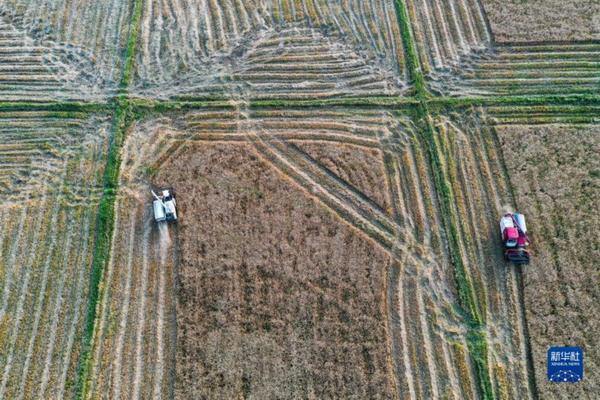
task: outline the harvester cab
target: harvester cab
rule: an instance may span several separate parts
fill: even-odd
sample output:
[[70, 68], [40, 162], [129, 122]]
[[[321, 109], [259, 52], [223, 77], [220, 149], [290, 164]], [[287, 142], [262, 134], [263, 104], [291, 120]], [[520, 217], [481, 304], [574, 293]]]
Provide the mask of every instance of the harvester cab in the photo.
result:
[[154, 217], [156, 222], [161, 222], [166, 221], [168, 222], [177, 221], [177, 217], [176, 204], [175, 198], [171, 191], [167, 189], [160, 190], [161, 195], [157, 195], [154, 191], [151, 191], [154, 198], [153, 205]]
[[519, 213], [507, 213], [500, 219], [500, 231], [505, 251], [504, 250], [505, 259], [516, 265], [524, 265], [529, 264], [530, 256], [527, 248], [529, 245], [529, 240], [524, 215]]

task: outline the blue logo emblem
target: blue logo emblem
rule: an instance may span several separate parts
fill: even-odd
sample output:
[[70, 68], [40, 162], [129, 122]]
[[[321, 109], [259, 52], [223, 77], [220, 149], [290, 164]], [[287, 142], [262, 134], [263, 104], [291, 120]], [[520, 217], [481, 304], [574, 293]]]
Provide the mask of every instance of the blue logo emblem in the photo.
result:
[[580, 382], [583, 378], [583, 350], [579, 347], [551, 347], [547, 353], [547, 372], [548, 380], [552, 382]]

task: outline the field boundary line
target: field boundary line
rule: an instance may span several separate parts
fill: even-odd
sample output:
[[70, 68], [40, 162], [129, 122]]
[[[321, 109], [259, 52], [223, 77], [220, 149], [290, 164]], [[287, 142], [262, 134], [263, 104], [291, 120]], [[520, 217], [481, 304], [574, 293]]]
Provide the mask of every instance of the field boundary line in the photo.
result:
[[405, 0], [395, 0], [397, 14], [406, 51], [411, 81], [415, 84], [416, 97], [419, 103], [416, 107], [416, 123], [421, 126], [421, 133], [418, 140], [423, 141], [430, 166], [438, 205], [442, 221], [442, 227], [446, 231], [448, 251], [454, 268], [454, 273], [461, 306], [466, 312], [464, 316], [468, 329], [466, 337], [469, 356], [474, 367], [476, 383], [479, 394], [486, 400], [494, 397], [488, 363], [488, 347], [484, 330], [485, 323], [478, 304], [473, 283], [463, 262], [459, 244], [459, 231], [452, 206], [454, 201], [450, 185], [444, 173], [444, 169], [438, 156], [440, 151], [435, 140], [435, 129], [427, 102], [431, 98], [426, 88], [425, 80], [419, 60], [411, 22], [408, 16], [408, 9]]
[[115, 222], [115, 203], [118, 189], [121, 158], [121, 151], [126, 133], [133, 122], [131, 117], [131, 106], [128, 101], [127, 90], [131, 82], [133, 69], [135, 63], [136, 49], [140, 26], [143, 0], [133, 0], [133, 9], [132, 18], [129, 24], [129, 32], [123, 62], [123, 71], [119, 86], [119, 95], [112, 101], [114, 109], [112, 135], [104, 175], [104, 192], [99, 204], [96, 225], [96, 234], [93, 255], [85, 327], [82, 340], [82, 350], [79, 358], [75, 389], [75, 399], [82, 400], [87, 398], [89, 375], [99, 308], [105, 268], [110, 261]]
[[[407, 97], [385, 97], [375, 96], [318, 98], [297, 100], [289, 99], [273, 100], [249, 99], [251, 109], [268, 109], [303, 108], [344, 107], [362, 109], [387, 109], [408, 114], [423, 101], [429, 106], [430, 110], [442, 112], [449, 109], [479, 107], [513, 106], [517, 111], [519, 107], [530, 106], [563, 106], [596, 107], [600, 106], [600, 95], [595, 93], [563, 94], [536, 93], [528, 94], [487, 96], [477, 95], [445, 96], [431, 96], [425, 92], [421, 92], [420, 100], [414, 95]], [[209, 109], [224, 109], [235, 110], [235, 98], [175, 100], [177, 99], [163, 100], [149, 99], [134, 97], [122, 93], [108, 102], [20, 102], [0, 101], [0, 112], [55, 112], [104, 113], [115, 114], [115, 100], [131, 108], [138, 119], [148, 113], [162, 113], [176, 111], [187, 111]]]

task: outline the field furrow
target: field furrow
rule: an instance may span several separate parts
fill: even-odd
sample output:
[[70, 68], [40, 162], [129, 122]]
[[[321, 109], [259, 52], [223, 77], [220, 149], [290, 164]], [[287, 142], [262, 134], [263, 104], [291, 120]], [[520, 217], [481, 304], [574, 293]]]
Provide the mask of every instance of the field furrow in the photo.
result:
[[464, 58], [477, 57], [478, 52], [487, 48], [492, 44], [491, 33], [479, 4], [479, 0], [428, 0], [424, 1], [406, 0], [406, 4], [412, 19], [412, 25], [423, 70], [436, 76], [435, 70], [443, 71], [459, 65]]
[[126, 260], [126, 276], [123, 291], [123, 301], [120, 313], [119, 332], [115, 344], [115, 349], [114, 358], [111, 365], [113, 373], [112, 380], [112, 395], [116, 400], [121, 398], [121, 389], [123, 358], [123, 350], [127, 328], [128, 319], [130, 304], [130, 296], [132, 284], [132, 267], [133, 263], [134, 239], [137, 213], [133, 211], [129, 224], [130, 225], [128, 243], [128, 252]]
[[[29, 245], [27, 249], [28, 253], [22, 256], [21, 262], [13, 267], [23, 273], [22, 277], [17, 277], [14, 283], [14, 271], [8, 278], [6, 282], [6, 305], [3, 305], [0, 315], [11, 314], [13, 322], [10, 335], [4, 343], [8, 345], [4, 352], [2, 379], [0, 383], [0, 398], [4, 398], [6, 394], [13, 367], [16, 346], [20, 330], [27, 331], [20, 326], [23, 321], [25, 303], [29, 294], [28, 290], [32, 273], [33, 264], [39, 256], [36, 252], [37, 248], [40, 244], [40, 234], [46, 225], [42, 225], [46, 216], [48, 201], [45, 192], [42, 196], [41, 204], [35, 218], [32, 235], [27, 240]], [[55, 206], [52, 209], [51, 219], [58, 215], [59, 208]], [[15, 362], [17, 369], [19, 366], [19, 359]], [[13, 387], [9, 387], [8, 390], [10, 392]], [[14, 309], [9, 306], [14, 304]], [[13, 390], [19, 387], [15, 385]]]
[[[24, 397], [27, 384], [27, 378], [36, 340], [38, 336], [40, 324], [49, 277], [51, 264], [57, 259], [58, 254], [54, 254], [55, 248], [59, 239], [63, 248], [65, 244], [64, 237], [57, 237], [57, 229], [59, 225], [59, 216], [64, 215], [64, 211], [60, 209], [65, 175], [61, 173], [61, 184], [59, 188], [58, 194], [55, 199], [55, 203], [50, 222], [50, 230], [45, 235], [51, 238], [47, 244], [47, 253], [43, 266], [41, 282], [32, 292], [39, 292], [35, 301], [35, 305], [27, 315], [34, 315], [33, 325], [29, 333], [29, 343], [27, 347], [25, 360], [20, 362], [23, 367], [19, 385], [18, 383], [19, 391], [17, 397], [20, 400]], [[70, 228], [64, 233], [67, 237], [70, 233]], [[68, 159], [64, 161], [64, 168], [67, 165]]]
[[58, 289], [54, 301], [54, 306], [52, 311], [51, 324], [49, 328], [50, 336], [48, 341], [45, 360], [43, 364], [44, 368], [42, 374], [42, 378], [37, 393], [37, 397], [44, 397], [50, 378], [50, 369], [52, 365], [52, 360], [56, 343], [56, 339], [59, 320], [59, 314], [62, 308], [64, 298], [63, 293], [67, 276], [74, 273], [73, 269], [69, 268], [69, 255], [72, 248], [72, 240], [76, 230], [72, 230], [67, 237], [64, 249], [62, 264], [65, 273], [60, 280]]

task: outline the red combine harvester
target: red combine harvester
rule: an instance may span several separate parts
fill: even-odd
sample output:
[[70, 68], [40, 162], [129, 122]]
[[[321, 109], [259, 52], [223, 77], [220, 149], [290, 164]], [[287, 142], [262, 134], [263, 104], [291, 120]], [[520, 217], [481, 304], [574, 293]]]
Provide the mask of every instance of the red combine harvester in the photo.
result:
[[529, 264], [530, 256], [527, 248], [529, 245], [529, 239], [527, 235], [527, 230], [525, 222], [525, 218], [523, 214], [515, 213], [507, 213], [500, 219], [500, 230], [505, 250], [504, 254], [506, 260], [518, 265], [524, 265]]

